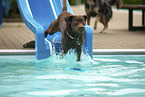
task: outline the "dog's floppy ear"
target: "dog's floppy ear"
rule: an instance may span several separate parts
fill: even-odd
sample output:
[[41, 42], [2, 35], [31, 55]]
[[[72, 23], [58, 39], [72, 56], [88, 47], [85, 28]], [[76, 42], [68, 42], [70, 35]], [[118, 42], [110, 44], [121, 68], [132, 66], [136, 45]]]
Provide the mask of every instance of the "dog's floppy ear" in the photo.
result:
[[71, 22], [74, 16], [69, 16], [65, 18], [66, 23], [67, 22]]

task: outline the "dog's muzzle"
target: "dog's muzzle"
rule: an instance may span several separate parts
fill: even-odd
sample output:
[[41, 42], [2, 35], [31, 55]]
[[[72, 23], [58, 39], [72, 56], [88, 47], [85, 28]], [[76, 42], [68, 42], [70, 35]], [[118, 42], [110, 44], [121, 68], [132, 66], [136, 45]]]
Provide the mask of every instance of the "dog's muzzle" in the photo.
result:
[[79, 27], [79, 29], [77, 29], [81, 32], [83, 32], [85, 29], [85, 27]]

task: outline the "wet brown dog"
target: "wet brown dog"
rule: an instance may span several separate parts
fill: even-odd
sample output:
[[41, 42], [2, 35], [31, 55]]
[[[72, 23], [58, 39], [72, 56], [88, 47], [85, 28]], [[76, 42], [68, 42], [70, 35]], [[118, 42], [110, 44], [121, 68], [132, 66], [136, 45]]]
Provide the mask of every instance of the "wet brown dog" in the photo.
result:
[[85, 27], [87, 16], [83, 15], [85, 16], [80, 16], [72, 15], [71, 13], [67, 12], [67, 9], [66, 0], [63, 0], [63, 11], [58, 17], [58, 19], [54, 20], [49, 27], [45, 32], [45, 37], [49, 34], [51, 35], [58, 31], [60, 31], [62, 35], [61, 43], [62, 49], [62, 55], [66, 54], [69, 50], [70, 49], [76, 49], [77, 55], [77, 61], [81, 61], [80, 60], [82, 50], [82, 46], [84, 42], [84, 35]]

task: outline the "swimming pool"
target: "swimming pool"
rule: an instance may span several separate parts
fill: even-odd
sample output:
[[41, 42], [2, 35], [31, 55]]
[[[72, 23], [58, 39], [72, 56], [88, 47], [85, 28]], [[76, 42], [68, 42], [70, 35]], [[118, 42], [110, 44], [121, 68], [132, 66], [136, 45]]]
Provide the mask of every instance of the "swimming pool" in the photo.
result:
[[144, 97], [145, 95], [145, 75], [144, 77], [145, 71], [145, 55], [94, 55], [92, 60], [87, 56], [83, 55], [81, 62], [76, 62], [75, 55], [73, 54], [69, 54], [62, 60], [59, 55], [54, 55], [49, 58], [43, 60], [37, 61], [34, 55], [12, 56], [0, 56], [0, 97], [38, 97], [44, 97], [42, 96], [49, 97]]

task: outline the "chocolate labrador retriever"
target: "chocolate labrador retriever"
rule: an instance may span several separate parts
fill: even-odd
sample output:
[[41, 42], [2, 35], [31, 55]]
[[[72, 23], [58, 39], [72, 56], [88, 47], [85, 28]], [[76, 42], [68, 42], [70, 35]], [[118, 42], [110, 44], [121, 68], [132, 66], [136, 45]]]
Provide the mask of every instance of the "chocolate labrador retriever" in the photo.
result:
[[63, 10], [61, 14], [59, 15], [57, 19], [53, 21], [49, 27], [45, 32], [45, 36], [46, 38], [49, 33], [51, 35], [58, 31], [60, 31], [62, 35], [61, 41], [62, 51], [62, 55], [66, 54], [69, 50], [70, 49], [76, 49], [77, 55], [77, 61], [80, 61], [81, 54], [82, 50], [82, 46], [84, 42], [84, 34], [86, 21], [87, 17], [86, 15], [82, 16], [80, 16], [72, 15], [71, 13], [67, 12], [67, 9], [66, 0], [63, 0]]

